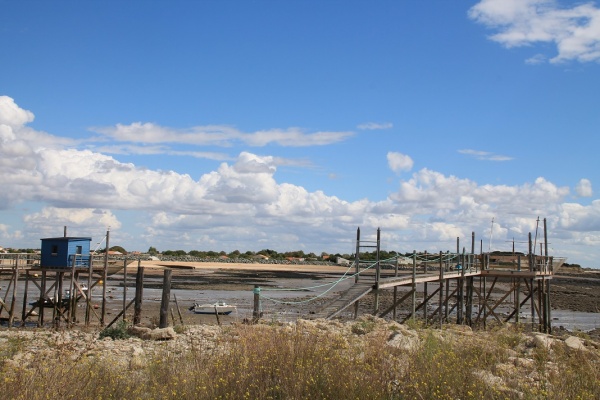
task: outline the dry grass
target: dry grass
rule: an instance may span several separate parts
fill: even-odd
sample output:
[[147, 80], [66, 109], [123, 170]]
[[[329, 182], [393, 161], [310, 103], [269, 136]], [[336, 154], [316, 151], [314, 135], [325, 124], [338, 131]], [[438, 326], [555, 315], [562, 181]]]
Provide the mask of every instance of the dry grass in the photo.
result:
[[[275, 325], [237, 326], [226, 328], [213, 349], [192, 347], [184, 351], [164, 350], [133, 363], [118, 362], [109, 355], [74, 358], [68, 349], [57, 346], [54, 357], [41, 357], [23, 366], [5, 361], [23, 349], [24, 343], [16, 341], [0, 345], [0, 391], [2, 398], [21, 399], [330, 399], [566, 399], [600, 399], [600, 373], [598, 352], [572, 352], [561, 346], [550, 349], [531, 347], [523, 333], [506, 329], [469, 336], [451, 335], [446, 331], [418, 329], [420, 343], [415, 350], [404, 350], [388, 345], [388, 340], [393, 333], [388, 325], [374, 325], [358, 333], [345, 334], [308, 325]], [[515, 366], [512, 374], [510, 353], [527, 353], [532, 364]]]

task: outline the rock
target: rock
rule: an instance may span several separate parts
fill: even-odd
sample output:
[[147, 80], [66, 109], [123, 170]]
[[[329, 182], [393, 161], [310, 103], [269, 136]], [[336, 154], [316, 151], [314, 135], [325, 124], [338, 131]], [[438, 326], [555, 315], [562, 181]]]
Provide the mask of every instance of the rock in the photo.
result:
[[139, 326], [133, 326], [128, 329], [128, 333], [133, 336], [140, 337], [138, 338], [143, 338], [144, 335], [148, 334], [151, 330], [150, 328]]
[[174, 331], [172, 327], [165, 328], [158, 328], [150, 331], [143, 335], [141, 338], [145, 340], [170, 340], [174, 339], [177, 335], [175, 331]]
[[565, 344], [569, 349], [574, 350], [580, 350], [584, 351], [588, 349], [585, 348], [584, 342], [579, 337], [573, 336], [568, 336], [564, 341]]
[[533, 345], [536, 347], [541, 348], [550, 349], [554, 342], [554, 339], [545, 334], [540, 333], [536, 333], [533, 337]]
[[390, 346], [398, 348], [403, 350], [410, 351], [416, 350], [418, 347], [420, 342], [417, 334], [407, 334], [401, 331], [392, 333], [388, 339], [387, 344]]
[[128, 333], [133, 336], [135, 336], [144, 340], [169, 340], [174, 339], [177, 335], [172, 327], [151, 329], [146, 327], [138, 326], [134, 326], [128, 329]]

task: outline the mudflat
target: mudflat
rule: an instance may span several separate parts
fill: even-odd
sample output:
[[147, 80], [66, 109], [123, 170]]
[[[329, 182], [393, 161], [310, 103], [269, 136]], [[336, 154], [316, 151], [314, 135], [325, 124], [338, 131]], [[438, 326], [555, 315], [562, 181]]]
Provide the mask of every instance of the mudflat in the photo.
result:
[[[354, 272], [345, 267], [329, 265], [273, 264], [254, 263], [178, 262], [142, 261], [146, 278], [144, 287], [158, 288], [162, 286], [162, 277], [166, 268], [172, 269], [172, 291], [175, 295], [182, 290], [202, 292], [206, 291], [233, 292], [239, 297], [239, 293], [244, 291], [248, 293], [242, 302], [248, 302], [255, 284], [267, 291], [272, 288], [300, 287], [309, 284], [322, 284], [335, 281], [345, 274], [350, 275]], [[596, 313], [600, 312], [600, 270], [589, 270], [564, 268], [551, 279], [551, 305], [552, 309]], [[293, 298], [282, 298], [281, 301], [289, 300], [297, 305], [270, 304], [270, 311], [277, 313], [289, 313], [307, 316], [339, 293], [343, 287], [341, 284], [339, 289], [335, 288], [317, 301], [303, 303], [302, 300], [315, 294], [303, 293], [295, 293]], [[385, 290], [380, 297], [381, 307], [387, 307], [392, 301], [391, 290]], [[368, 296], [360, 303], [365, 312], [372, 311], [374, 296]], [[138, 266], [128, 267], [129, 281], [133, 284], [133, 277]], [[112, 279], [115, 283], [122, 279], [122, 275], [115, 275]], [[251, 304], [245, 304], [246, 309], [251, 308]], [[241, 317], [248, 317], [247, 313]]]

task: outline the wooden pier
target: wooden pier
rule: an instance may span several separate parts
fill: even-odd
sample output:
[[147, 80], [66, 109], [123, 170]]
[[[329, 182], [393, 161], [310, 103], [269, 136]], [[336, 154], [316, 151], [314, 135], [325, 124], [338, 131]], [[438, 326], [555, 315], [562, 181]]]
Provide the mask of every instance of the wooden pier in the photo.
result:
[[[110, 259], [105, 256], [74, 256], [71, 268], [50, 268], [40, 266], [39, 258], [32, 254], [3, 254], [0, 258], [0, 273], [3, 281], [8, 281], [8, 285], [0, 302], [0, 318], [11, 328], [20, 312], [20, 325], [24, 326], [28, 322], [33, 322], [40, 327], [51, 323], [53, 327], [70, 326], [81, 321], [87, 326], [94, 324], [101, 326], [109, 326], [122, 316], [126, 309], [136, 303], [138, 318], [141, 311], [141, 296], [143, 285], [143, 268], [138, 265], [136, 281], [136, 297], [127, 304], [125, 299], [127, 287], [127, 267], [134, 259]], [[105, 282], [109, 276], [118, 272], [122, 273], [124, 281], [123, 311], [111, 322], [105, 321], [106, 313], [107, 295]], [[38, 293], [32, 297], [30, 289]], [[96, 293], [94, 302], [90, 295]], [[86, 258], [86, 262], [80, 262], [82, 257]], [[4, 312], [8, 313], [7, 317], [2, 316]], [[83, 316], [77, 313], [83, 311]]]
[[[360, 227], [357, 231], [356, 251], [354, 263], [356, 270], [354, 285], [310, 317], [330, 319], [339, 317], [354, 305], [354, 317], [357, 318], [360, 300], [370, 293], [374, 298], [374, 307], [371, 314], [381, 317], [389, 317], [400, 322], [419, 317], [426, 324], [454, 323], [485, 327], [491, 321], [498, 323], [514, 322], [531, 324], [532, 329], [549, 333], [552, 329], [550, 298], [550, 283], [556, 270], [561, 266], [564, 259], [549, 257], [547, 246], [541, 247], [540, 254], [534, 254], [532, 250], [535, 246], [529, 234], [529, 255], [515, 254], [475, 253], [475, 236], [473, 232], [470, 252], [460, 251], [460, 242], [457, 237], [457, 253], [441, 252], [437, 254], [412, 252], [412, 266], [386, 265], [379, 259], [380, 233], [378, 229], [376, 241], [360, 241]], [[380, 296], [387, 290], [393, 290], [393, 300], [391, 306], [380, 310]], [[375, 248], [376, 260], [367, 263], [359, 259], [363, 248]], [[548, 242], [544, 219], [544, 244]], [[523, 316], [526, 311], [528, 318], [524, 321]], [[400, 309], [404, 310], [400, 317]]]

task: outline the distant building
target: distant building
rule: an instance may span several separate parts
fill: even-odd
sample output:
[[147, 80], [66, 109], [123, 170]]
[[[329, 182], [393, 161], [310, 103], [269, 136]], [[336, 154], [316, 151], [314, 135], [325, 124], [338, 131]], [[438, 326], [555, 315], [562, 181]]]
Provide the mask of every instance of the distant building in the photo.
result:
[[337, 257], [336, 260], [336, 264], [345, 266], [349, 266], [350, 265], [350, 261], [346, 259], [341, 257]]
[[398, 257], [397, 260], [397, 265], [400, 266], [412, 266], [413, 264], [413, 259], [410, 257]]

